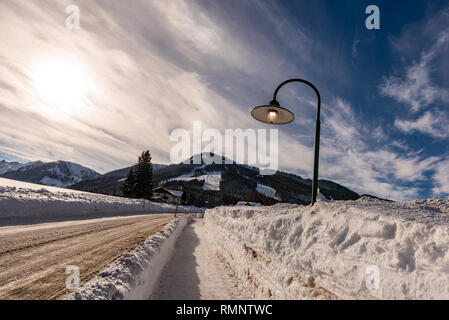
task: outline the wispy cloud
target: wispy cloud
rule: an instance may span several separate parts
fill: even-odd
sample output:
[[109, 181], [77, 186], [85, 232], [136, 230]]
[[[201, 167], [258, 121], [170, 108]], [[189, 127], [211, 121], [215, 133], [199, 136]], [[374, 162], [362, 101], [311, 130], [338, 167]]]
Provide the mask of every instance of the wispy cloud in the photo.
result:
[[[150, 148], [155, 161], [167, 162], [171, 142], [168, 137], [173, 128], [191, 128], [193, 120], [202, 120], [204, 127], [223, 129], [255, 126], [248, 114], [250, 103], [259, 103], [261, 87], [268, 92], [275, 82], [270, 75], [294, 72], [290, 65], [283, 65], [282, 52], [276, 50], [273, 40], [265, 37], [248, 24], [248, 28], [242, 27], [243, 32], [235, 32], [228, 20], [223, 20], [219, 10], [208, 12], [197, 2], [175, 0], [168, 2], [135, 0], [131, 6], [119, 1], [78, 1], [81, 11], [81, 30], [75, 32], [65, 27], [65, 8], [70, 2], [34, 1], [24, 2], [6, 1], [1, 4], [2, 65], [0, 69], [0, 140], [2, 150], [15, 150], [24, 158], [46, 160], [61, 158], [82, 163], [100, 171], [104, 171], [131, 164], [139, 150]], [[62, 57], [68, 57], [86, 66], [90, 80], [96, 85], [86, 95], [85, 103], [68, 115], [62, 110], [41, 100], [33, 85], [33, 66], [45, 60], [57, 60]], [[295, 49], [302, 47], [304, 56], [308, 56], [304, 41], [311, 41], [303, 35], [289, 39]], [[266, 9], [267, 4], [258, 1], [256, 14], [261, 15], [271, 11]], [[285, 29], [295, 30], [293, 25], [274, 26], [282, 34]], [[273, 18], [272, 24], [281, 21]]]
[[449, 102], [449, 96], [448, 91], [433, 84], [430, 77], [430, 68], [424, 59], [420, 63], [412, 66], [407, 69], [405, 79], [393, 76], [386, 78], [381, 88], [381, 93], [409, 106], [415, 112], [436, 102]]
[[[402, 55], [407, 55], [409, 51], [414, 52], [410, 47], [420, 42], [431, 40], [434, 41], [430, 46], [420, 52], [419, 57], [419, 61], [413, 63], [405, 68], [403, 76], [391, 75], [385, 78], [379, 88], [382, 94], [408, 106], [412, 112], [416, 112], [437, 103], [444, 104], [449, 104], [449, 92], [447, 88], [441, 87], [436, 84], [434, 75], [439, 72], [445, 72], [435, 67], [434, 60], [443, 55], [448, 55], [449, 31], [449, 9], [446, 9], [436, 17], [432, 17], [422, 29], [421, 34], [416, 34], [415, 27], [403, 34], [401, 39], [393, 38], [392, 43], [393, 47]], [[410, 44], [411, 38], [413, 36], [413, 40]], [[442, 23], [436, 23], [437, 20]]]
[[377, 195], [398, 200], [405, 200], [415, 197], [419, 191], [418, 187], [407, 186], [407, 182], [414, 182], [427, 179], [424, 173], [433, 170], [440, 157], [427, 157], [411, 152], [398, 152], [392, 147], [388, 137], [380, 127], [368, 125], [362, 122], [354, 113], [353, 109], [349, 103], [338, 97], [332, 104], [332, 108], [325, 108], [328, 115], [323, 122], [323, 129], [324, 135], [323, 139], [322, 156], [326, 164], [322, 169], [325, 175], [345, 184], [362, 193], [373, 193]]
[[405, 133], [410, 133], [416, 131], [422, 133], [427, 134], [433, 137], [442, 139], [449, 138], [449, 119], [446, 113], [438, 112], [440, 113], [433, 113], [429, 111], [423, 114], [422, 116], [415, 120], [407, 120], [395, 119], [395, 126]]
[[[398, 141], [391, 141], [387, 134], [378, 126], [368, 125], [362, 121], [360, 117], [355, 114], [350, 103], [340, 98], [335, 98], [331, 102], [323, 106], [323, 113], [320, 158], [320, 176], [339, 182], [360, 193], [368, 193], [387, 198], [403, 201], [415, 198], [420, 191], [419, 187], [410, 186], [410, 183], [427, 180], [426, 174], [434, 170], [442, 157], [427, 157], [417, 152], [409, 151], [407, 146], [399, 142], [400, 149], [398, 153]], [[302, 137], [291, 135], [280, 135], [280, 150], [282, 167], [310, 177], [313, 161], [313, 140], [308, 141]], [[313, 128], [313, 121], [307, 125]]]
[[[23, 158], [47, 160], [62, 159], [81, 163], [103, 172], [131, 164], [142, 149], [150, 149], [156, 162], [168, 162], [169, 148], [174, 144], [169, 139], [171, 130], [178, 128], [191, 129], [193, 120], [201, 120], [204, 128], [264, 128], [248, 116], [251, 106], [269, 101], [275, 85], [289, 77], [304, 77], [318, 83], [324, 100], [320, 177], [336, 180], [360, 192], [402, 200], [413, 198], [420, 192], [419, 187], [410, 187], [409, 182], [424, 180], [428, 170], [443, 170], [439, 157], [428, 157], [411, 151], [402, 143], [394, 143], [381, 125], [368, 123], [342, 95], [338, 96], [328, 84], [331, 80], [352, 83], [346, 67], [349, 63], [335, 50], [295, 19], [288, 19], [290, 13], [277, 1], [256, 1], [249, 3], [238, 1], [155, 1], [135, 0], [131, 2], [105, 0], [77, 2], [81, 10], [81, 31], [72, 31], [65, 27], [65, 7], [72, 1], [7, 1], [0, 2], [0, 34], [2, 41], [0, 76], [0, 150]], [[315, 98], [311, 90], [292, 86], [280, 92], [280, 99], [300, 116], [292, 126], [282, 128], [280, 134], [280, 164], [282, 169], [296, 172], [309, 177], [312, 169]], [[47, 103], [37, 94], [33, 83], [34, 67], [42, 61], [67, 57], [82, 64], [94, 86], [87, 91], [83, 105], [67, 113]], [[396, 75], [385, 78], [384, 94], [406, 91], [393, 97], [419, 111], [433, 103], [446, 101], [444, 90], [431, 81], [431, 62], [448, 42], [442, 38], [440, 44], [425, 52], [418, 63], [411, 66], [404, 80]], [[447, 189], [448, 183], [444, 178], [439, 178], [436, 191]], [[411, 128], [414, 123], [404, 123], [398, 118], [396, 125]], [[420, 124], [409, 130], [418, 130], [424, 126]]]
[[[395, 73], [384, 78], [379, 90], [381, 94], [407, 106], [410, 113], [397, 113], [394, 123], [395, 127], [405, 134], [422, 134], [440, 140], [449, 139], [449, 91], [443, 80], [448, 67], [446, 58], [449, 53], [449, 9], [448, 7], [421, 22], [407, 27], [399, 37], [391, 37], [391, 46], [405, 65], [402, 75], [398, 75], [398, 68]], [[397, 176], [411, 177], [411, 182], [425, 178], [424, 173], [431, 177], [431, 183], [434, 187], [433, 192], [435, 196], [443, 196], [448, 194], [449, 187], [447, 157], [447, 150], [441, 150], [441, 155], [423, 158], [422, 149], [414, 154], [410, 154], [407, 160], [401, 159], [400, 165], [395, 168]], [[389, 164], [393, 159], [386, 158], [384, 163]], [[408, 148], [404, 148], [404, 152], [409, 152]], [[402, 145], [395, 144], [399, 149]], [[415, 169], [417, 174], [412, 174]]]
[[[2, 19], [0, 23], [3, 43], [0, 77], [4, 83], [0, 88], [0, 139], [3, 149], [21, 150], [22, 156], [29, 159], [48, 159], [61, 158], [83, 163], [101, 171], [109, 170], [132, 163], [138, 151], [151, 147], [155, 161], [168, 161], [167, 151], [170, 145], [169, 132], [172, 128], [181, 127], [190, 128], [193, 120], [200, 119], [208, 126], [220, 128], [223, 124], [234, 125], [241, 116], [242, 111], [209, 88], [207, 80], [195, 70], [175, 65], [171, 59], [150, 49], [154, 42], [138, 29], [143, 26], [147, 20], [161, 15], [157, 9], [158, 1], [151, 2], [137, 1], [130, 7], [121, 2], [103, 4], [89, 1], [79, 2], [81, 10], [81, 30], [77, 32], [65, 28], [65, 5], [70, 2], [11, 2], [0, 3]], [[88, 95], [84, 106], [79, 106], [70, 117], [56, 107], [42, 102], [33, 85], [33, 65], [41, 63], [41, 59], [57, 60], [66, 55], [85, 64], [96, 87]], [[170, 20], [169, 24], [160, 25], [152, 34], [168, 32], [181, 16], [185, 17], [194, 14], [185, 8]], [[181, 47], [178, 63], [189, 62], [195, 55], [186, 47]], [[207, 41], [200, 34], [206, 31], [198, 20], [194, 42], [200, 47], [209, 47], [196, 41]], [[191, 38], [188, 30], [183, 34], [175, 31], [176, 38], [170, 40], [174, 44], [183, 43], [183, 39]], [[221, 36], [216, 28], [208, 31], [212, 38]], [[131, 19], [135, 10], [142, 19]]]
[[433, 178], [436, 182], [436, 186], [433, 189], [434, 194], [437, 196], [441, 196], [445, 195], [447, 198], [449, 195], [449, 174], [448, 176], [449, 168], [449, 161], [445, 160], [437, 164]]

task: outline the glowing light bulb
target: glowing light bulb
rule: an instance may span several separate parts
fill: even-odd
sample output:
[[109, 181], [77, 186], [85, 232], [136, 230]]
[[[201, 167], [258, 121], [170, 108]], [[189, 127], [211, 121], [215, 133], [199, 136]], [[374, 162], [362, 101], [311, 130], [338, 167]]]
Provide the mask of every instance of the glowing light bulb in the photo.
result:
[[278, 112], [275, 110], [271, 110], [269, 111], [268, 112], [268, 116], [267, 116], [269, 121], [272, 122], [277, 118]]

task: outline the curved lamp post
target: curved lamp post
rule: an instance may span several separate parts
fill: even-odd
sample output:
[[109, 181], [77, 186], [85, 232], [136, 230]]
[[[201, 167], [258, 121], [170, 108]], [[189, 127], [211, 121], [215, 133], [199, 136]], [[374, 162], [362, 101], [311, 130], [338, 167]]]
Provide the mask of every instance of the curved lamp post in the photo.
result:
[[290, 123], [295, 119], [295, 115], [287, 109], [280, 106], [279, 102], [276, 99], [279, 89], [286, 84], [292, 82], [298, 82], [306, 84], [314, 90], [317, 96], [318, 100], [315, 134], [314, 157], [313, 182], [312, 183], [312, 205], [316, 202], [318, 185], [319, 150], [320, 134], [320, 118], [321, 98], [318, 89], [313, 84], [306, 80], [300, 79], [291, 79], [283, 82], [277, 87], [274, 93], [273, 100], [267, 105], [256, 107], [251, 111], [252, 117], [259, 121], [270, 124], [281, 125]]

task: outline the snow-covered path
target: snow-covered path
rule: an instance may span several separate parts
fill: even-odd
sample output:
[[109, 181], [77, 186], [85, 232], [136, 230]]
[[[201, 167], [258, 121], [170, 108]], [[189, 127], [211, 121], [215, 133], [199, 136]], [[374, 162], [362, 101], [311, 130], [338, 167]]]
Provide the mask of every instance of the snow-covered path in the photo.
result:
[[150, 299], [184, 299], [188, 300], [205, 299], [251, 299], [250, 294], [241, 286], [240, 281], [208, 241], [205, 234], [206, 230], [204, 223], [201, 218], [200, 220], [193, 220], [192, 224], [187, 225], [177, 241], [173, 255], [170, 261], [165, 267], [160, 277], [159, 282]]

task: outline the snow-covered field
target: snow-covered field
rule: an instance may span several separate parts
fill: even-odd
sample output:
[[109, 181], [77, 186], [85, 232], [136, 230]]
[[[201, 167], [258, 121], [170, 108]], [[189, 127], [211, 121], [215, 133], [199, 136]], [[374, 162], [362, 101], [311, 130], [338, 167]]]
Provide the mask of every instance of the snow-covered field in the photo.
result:
[[6, 189], [15, 187], [17, 189], [21, 188], [22, 189], [26, 189], [38, 191], [44, 189], [51, 192], [67, 192], [69, 191], [73, 193], [87, 193], [82, 191], [81, 191], [62, 188], [44, 185], [29, 183], [16, 180], [13, 180], [4, 178], [0, 178], [0, 189], [3, 193]]
[[[171, 205], [151, 202], [144, 200], [123, 198], [90, 193], [67, 189], [45, 186], [0, 178], [0, 222], [3, 220], [15, 220], [53, 218], [78, 218], [88, 217], [97, 214], [123, 214], [146, 213], [165, 213], [174, 212], [175, 206]], [[178, 206], [178, 212], [191, 212], [192, 208], [188, 206]]]
[[169, 181], [173, 181], [177, 180], [188, 181], [194, 180], [205, 181], [204, 185], [203, 186], [203, 190], [212, 190], [219, 191], [220, 189], [221, 173], [222, 172], [218, 171], [216, 172], [212, 172], [209, 174], [205, 174], [197, 176], [193, 176], [192, 177], [193, 173], [184, 175], [174, 178], [169, 179]]
[[280, 204], [270, 207], [218, 207], [205, 212], [206, 229], [211, 242], [219, 249], [236, 272], [255, 293], [255, 298], [294, 299], [339, 299], [449, 299], [449, 200], [436, 199], [418, 200], [407, 203], [398, 203], [364, 198], [356, 201], [346, 201], [318, 202], [314, 207]]
[[256, 190], [261, 194], [269, 198], [274, 198], [272, 199], [280, 200], [280, 198], [276, 196], [276, 190], [272, 188], [261, 184], [257, 184], [257, 188]]

